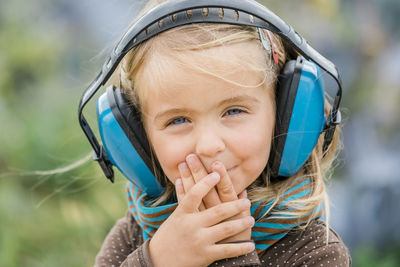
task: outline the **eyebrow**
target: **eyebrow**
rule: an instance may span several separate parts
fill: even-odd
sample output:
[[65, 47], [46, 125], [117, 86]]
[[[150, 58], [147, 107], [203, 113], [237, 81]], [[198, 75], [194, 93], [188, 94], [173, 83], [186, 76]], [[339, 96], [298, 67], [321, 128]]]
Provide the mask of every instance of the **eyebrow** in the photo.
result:
[[252, 96], [246, 95], [239, 95], [231, 98], [226, 99], [217, 104], [219, 105], [217, 106], [222, 106], [227, 104], [236, 103], [250, 102], [255, 103], [260, 103], [260, 101], [256, 98]]
[[[252, 96], [246, 95], [239, 95], [229, 98], [225, 99], [220, 102], [216, 105], [218, 107], [231, 104], [234, 103], [238, 103], [249, 102], [257, 104], [261, 102], [256, 98]], [[178, 113], [189, 114], [194, 111], [192, 109], [182, 108], [173, 108], [163, 111], [159, 112], [154, 118], [154, 122], [166, 116], [168, 117]]]
[[162, 119], [164, 117], [169, 117], [175, 114], [189, 114], [191, 110], [190, 109], [182, 108], [173, 108], [163, 111], [159, 112], [154, 118], [154, 122], [155, 121]]

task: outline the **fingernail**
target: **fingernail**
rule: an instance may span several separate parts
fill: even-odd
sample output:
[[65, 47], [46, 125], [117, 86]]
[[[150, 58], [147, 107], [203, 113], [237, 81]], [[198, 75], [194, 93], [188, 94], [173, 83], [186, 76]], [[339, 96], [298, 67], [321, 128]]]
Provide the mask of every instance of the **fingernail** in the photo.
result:
[[217, 161], [216, 161], [214, 162], [213, 163], [213, 167], [219, 168], [221, 166], [221, 162]]
[[196, 159], [196, 156], [193, 154], [189, 154], [186, 158], [187, 162], [190, 163], [194, 163]]
[[248, 216], [246, 220], [247, 220], [249, 225], [252, 226], [254, 225], [255, 221], [253, 217], [252, 216]]
[[248, 243], [247, 246], [249, 253], [254, 251], [255, 249], [255, 244], [253, 243]]
[[220, 178], [220, 175], [218, 173], [214, 172], [210, 174], [210, 176], [214, 182], [218, 182]]
[[243, 199], [243, 203], [242, 201], [244, 207], [246, 208], [250, 208], [251, 204], [250, 200], [246, 198], [247, 199]]
[[179, 177], [175, 182], [175, 184], [177, 187], [182, 185], [182, 181]]
[[180, 170], [184, 170], [188, 169], [188, 167], [186, 163], [187, 162], [183, 162], [179, 164], [178, 167]]

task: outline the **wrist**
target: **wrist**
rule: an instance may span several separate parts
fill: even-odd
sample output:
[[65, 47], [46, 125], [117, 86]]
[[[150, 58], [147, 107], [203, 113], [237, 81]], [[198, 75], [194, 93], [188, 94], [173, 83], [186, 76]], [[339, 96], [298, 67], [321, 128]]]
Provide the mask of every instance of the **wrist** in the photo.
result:
[[154, 239], [150, 239], [149, 244], [149, 256], [153, 266], [156, 267], [160, 266], [157, 260], [158, 259], [156, 251], [160, 251], [156, 248], [156, 246], [153, 241], [154, 241]]

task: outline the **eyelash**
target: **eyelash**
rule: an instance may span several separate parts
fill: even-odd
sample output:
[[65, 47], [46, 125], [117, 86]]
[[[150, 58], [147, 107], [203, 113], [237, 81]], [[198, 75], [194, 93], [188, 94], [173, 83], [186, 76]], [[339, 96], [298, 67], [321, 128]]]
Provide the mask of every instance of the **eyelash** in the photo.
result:
[[[231, 108], [224, 113], [224, 115], [232, 116], [234, 115], [238, 115], [244, 112], [246, 112], [246, 111], [240, 108], [236, 108], [238, 107], [234, 108]], [[236, 111], [235, 112], [234, 114], [227, 114], [232, 111]], [[240, 112], [237, 112], [238, 111]]]
[[[177, 125], [182, 124], [186, 122], [190, 122], [187, 118], [183, 117], [176, 117], [178, 118], [171, 119], [171, 120], [167, 122], [166, 126], [175, 125]], [[242, 113], [246, 113], [246, 111], [240, 108], [230, 108], [232, 109], [228, 109], [224, 114], [224, 115], [231, 116], [238, 115]], [[233, 111], [234, 111], [234, 114], [228, 114]]]
[[182, 122], [177, 123], [175, 122], [180, 121], [184, 120], [184, 122], [190, 121], [187, 118], [183, 117], [178, 117], [176, 118], [175, 118], [171, 120], [167, 123], [167, 126], [174, 125], [178, 125], [184, 123]]

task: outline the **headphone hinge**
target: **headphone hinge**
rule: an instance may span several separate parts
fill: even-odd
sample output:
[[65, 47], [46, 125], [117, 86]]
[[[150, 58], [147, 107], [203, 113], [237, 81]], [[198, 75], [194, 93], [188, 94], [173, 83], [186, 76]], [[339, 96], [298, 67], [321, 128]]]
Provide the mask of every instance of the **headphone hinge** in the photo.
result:
[[97, 161], [99, 164], [106, 177], [113, 183], [114, 183], [114, 173], [112, 168], [112, 164], [109, 160], [103, 146], [100, 146], [100, 153], [98, 156], [97, 154], [94, 150], [93, 153], [93, 160]]
[[333, 137], [336, 127], [337, 124], [338, 126], [341, 122], [341, 112], [338, 110], [337, 109], [336, 116], [332, 112], [329, 119], [325, 123], [323, 131], [325, 132], [323, 148], [323, 155], [324, 155], [332, 141]]

